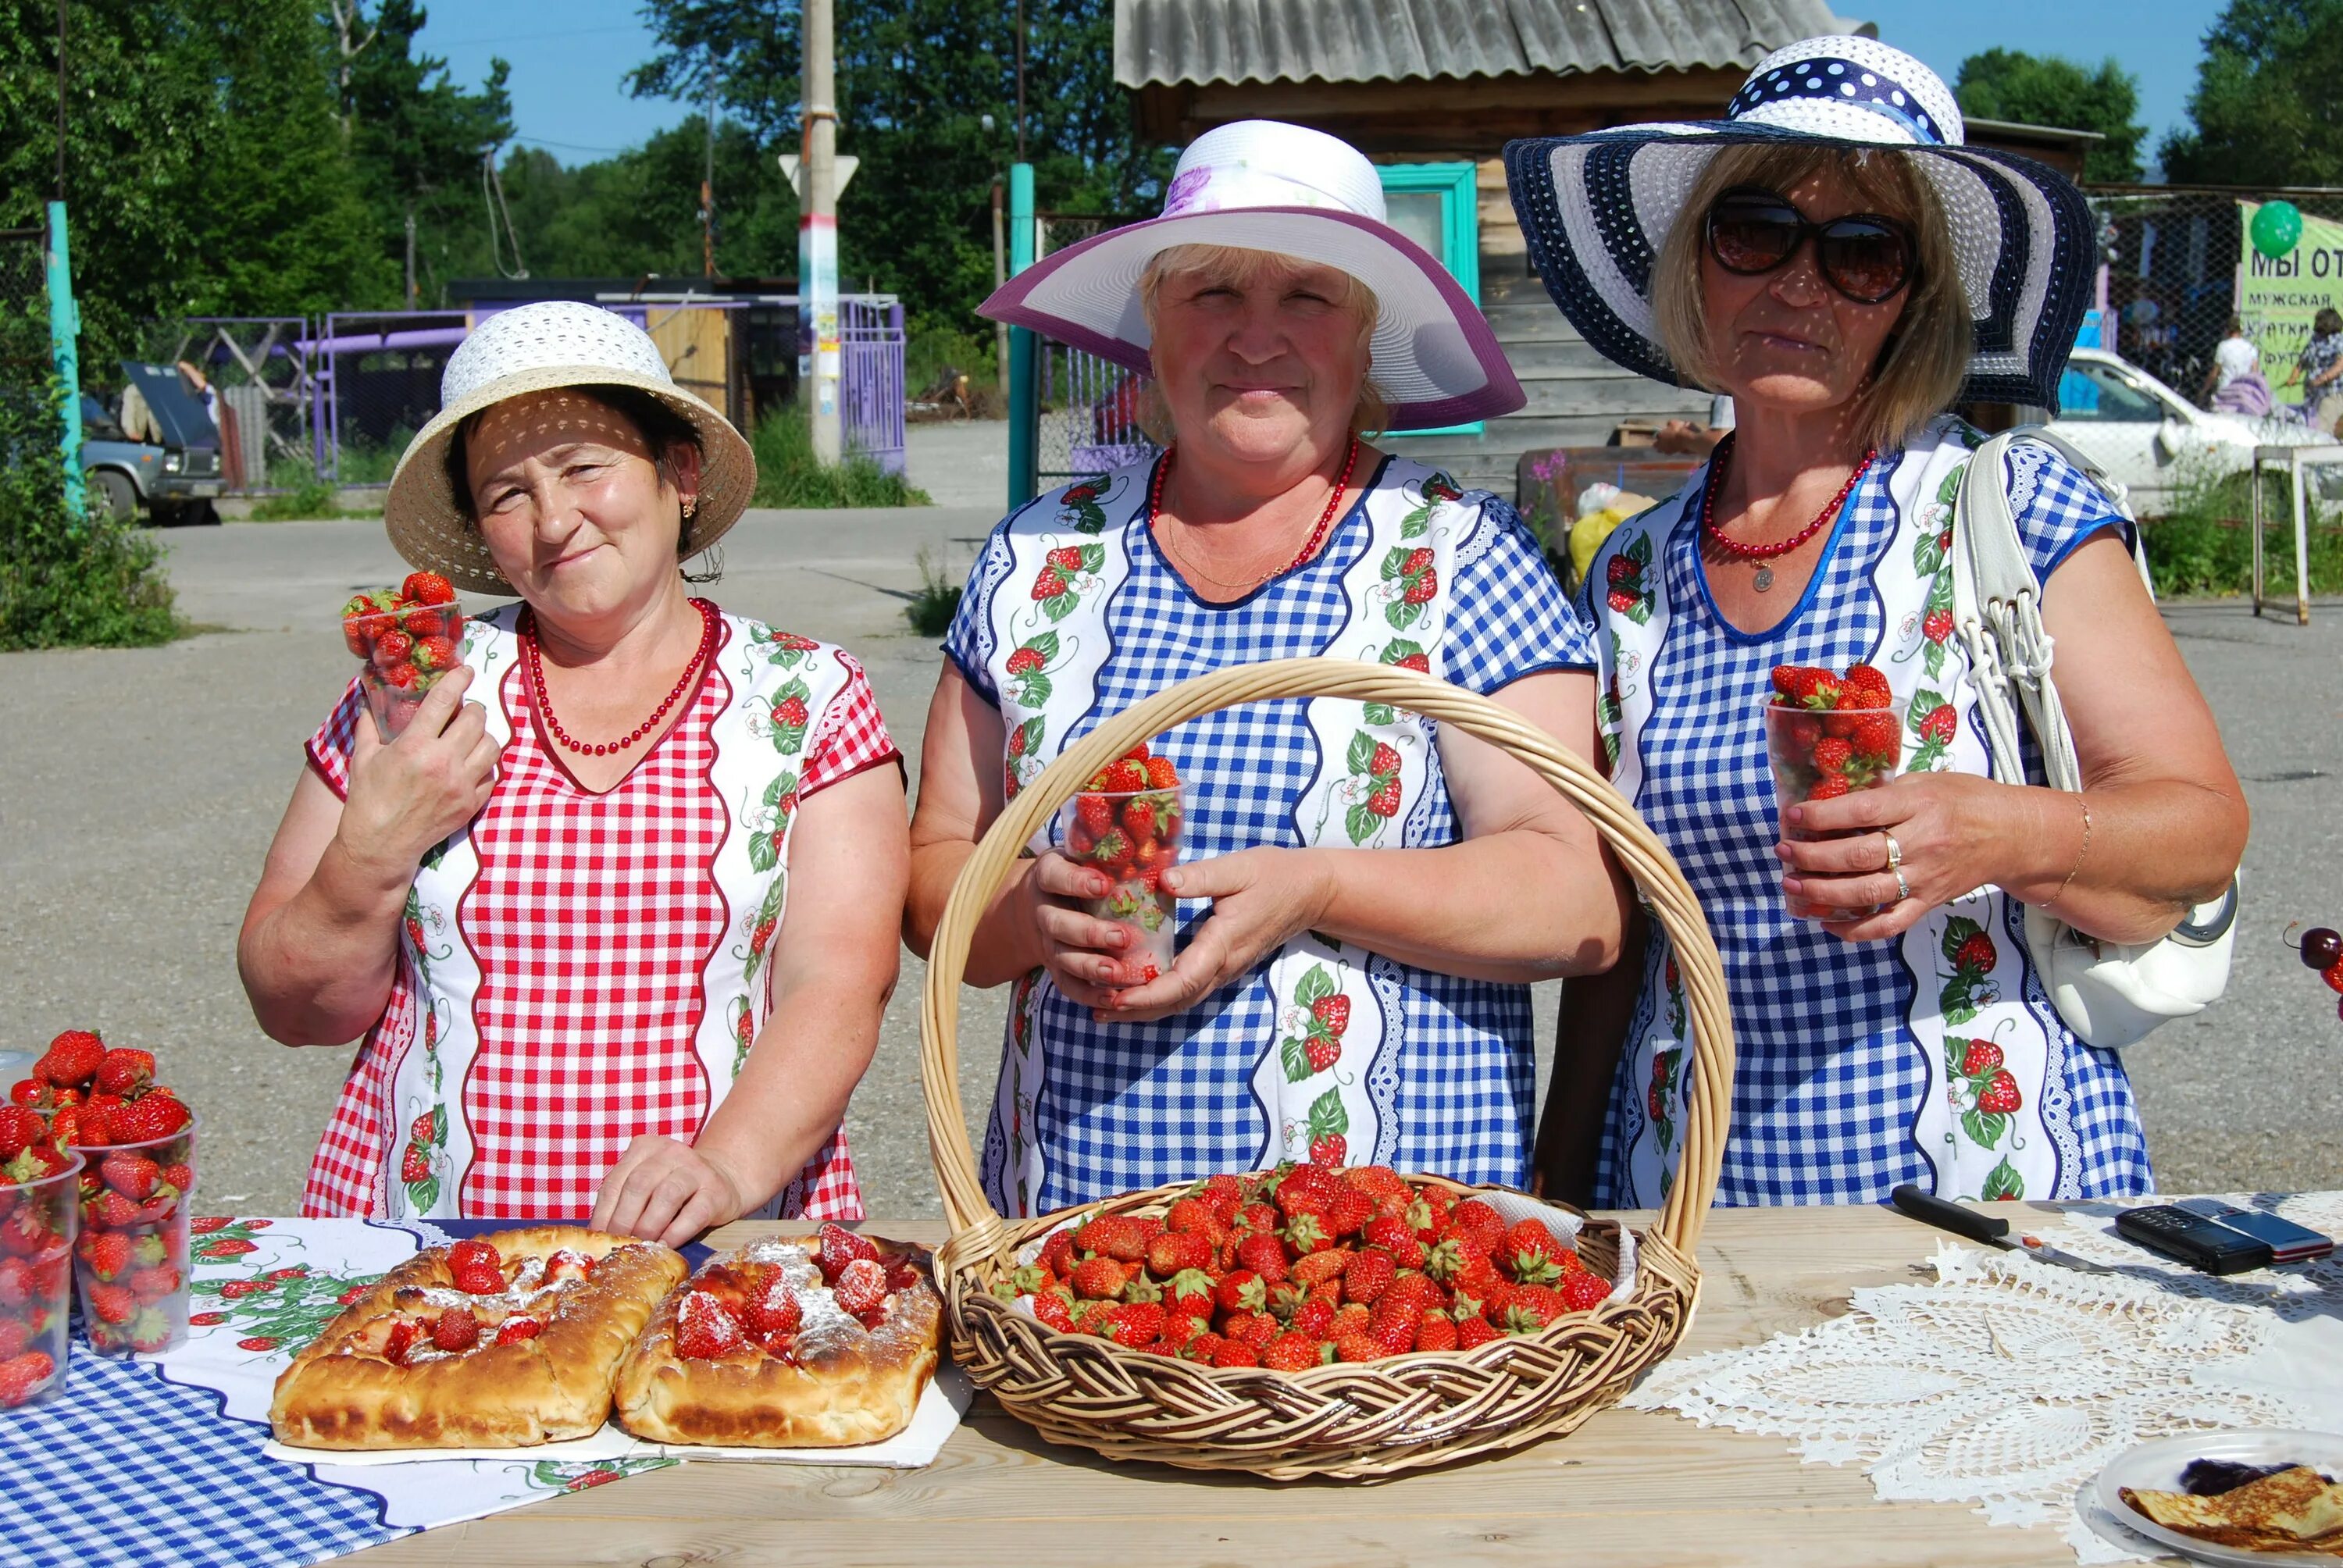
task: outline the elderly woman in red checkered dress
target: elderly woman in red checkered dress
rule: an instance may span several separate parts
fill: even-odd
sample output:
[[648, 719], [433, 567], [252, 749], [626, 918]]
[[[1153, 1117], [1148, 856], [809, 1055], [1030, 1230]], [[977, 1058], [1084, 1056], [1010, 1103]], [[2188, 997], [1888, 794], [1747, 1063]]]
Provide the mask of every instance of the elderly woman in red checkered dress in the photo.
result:
[[357, 680], [316, 736], [242, 929], [238, 964], [261, 1026], [287, 1045], [364, 1040], [314, 1160], [301, 1206], [314, 1215], [561, 1218], [675, 1243], [744, 1213], [859, 1219], [861, 1208], [840, 1120], [870, 1059], [896, 970], [909, 859], [901, 768], [861, 668], [840, 649], [729, 615], [689, 595], [679, 568], [736, 521], [755, 486], [749, 447], [713, 408], [675, 387], [651, 339], [625, 319], [589, 306], [547, 303], [491, 317], [449, 358], [441, 411], [404, 454], [385, 508], [391, 542], [408, 561], [464, 588], [520, 599], [468, 621], [458, 666], [427, 694], [397, 739], [380, 743]]

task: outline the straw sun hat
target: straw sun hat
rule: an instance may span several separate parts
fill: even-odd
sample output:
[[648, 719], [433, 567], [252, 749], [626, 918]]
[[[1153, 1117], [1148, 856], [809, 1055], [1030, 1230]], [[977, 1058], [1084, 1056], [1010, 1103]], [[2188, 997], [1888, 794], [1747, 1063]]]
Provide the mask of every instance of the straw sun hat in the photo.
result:
[[1005, 284], [986, 301], [980, 312], [1099, 356], [1141, 375], [1152, 375], [1149, 330], [1136, 293], [1141, 276], [1157, 254], [1174, 246], [1207, 245], [1267, 251], [1342, 270], [1370, 287], [1380, 307], [1370, 342], [1373, 382], [1389, 406], [1389, 429], [1432, 428], [1513, 412], [1527, 400], [1486, 321], [1442, 263], [1390, 225], [1376, 166], [1349, 144], [1322, 132], [1274, 121], [1251, 120], [1214, 127], [1188, 146], [1179, 161], [1160, 216], [1120, 227], [1050, 255]]
[[527, 393], [599, 386], [631, 387], [657, 398], [693, 427], [701, 449], [701, 477], [693, 517], [685, 519], [681, 555], [698, 555], [728, 530], [749, 505], [756, 485], [756, 463], [749, 444], [719, 412], [675, 385], [659, 348], [645, 330], [610, 311], [578, 302], [543, 302], [500, 312], [477, 327], [449, 357], [442, 377], [442, 408], [409, 443], [394, 473], [385, 508], [386, 530], [398, 555], [418, 568], [439, 571], [460, 589], [506, 597], [515, 592], [497, 567], [467, 506], [459, 505], [447, 469], [447, 445], [464, 420], [504, 400]]
[[1944, 207], [1973, 325], [1973, 353], [1959, 399], [2057, 407], [2057, 384], [2095, 283], [2095, 226], [2080, 191], [2059, 173], [2024, 156], [1965, 145], [1964, 121], [1953, 95], [1936, 75], [1911, 55], [1868, 38], [1833, 35], [1798, 42], [1759, 61], [1719, 121], [1634, 125], [1578, 136], [1512, 141], [1505, 149], [1509, 187], [1534, 265], [1557, 305], [1589, 343], [1618, 365], [1666, 382], [1682, 384], [1658, 337], [1651, 299], [1653, 266], [1707, 162], [1726, 146], [1818, 145], [1902, 154], [1930, 181]]

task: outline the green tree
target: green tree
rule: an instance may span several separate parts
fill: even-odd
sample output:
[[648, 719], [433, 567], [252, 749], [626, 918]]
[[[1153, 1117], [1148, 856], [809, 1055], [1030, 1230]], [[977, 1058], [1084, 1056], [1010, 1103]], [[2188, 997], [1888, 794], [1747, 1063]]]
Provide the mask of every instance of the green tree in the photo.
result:
[[306, 0], [181, 0], [200, 59], [217, 69], [210, 125], [201, 145], [195, 187], [186, 193], [198, 252], [191, 268], [190, 313], [216, 315], [316, 314], [397, 297], [396, 274], [377, 242], [342, 135], [329, 81], [325, 32]]
[[1994, 48], [1966, 57], [1956, 83], [1956, 95], [1965, 116], [2098, 132], [2104, 138], [2085, 156], [2084, 178], [2094, 181], [2133, 182], [2143, 176], [2139, 153], [2147, 130], [2137, 119], [2137, 80], [2109, 57], [2094, 71], [2063, 57], [2036, 55], [2016, 50]]
[[[703, 123], [696, 119], [656, 134], [639, 148], [578, 167], [566, 167], [542, 148], [516, 149], [503, 165], [503, 178], [523, 258], [538, 276], [697, 278], [704, 272], [699, 192], [709, 150]], [[789, 188], [748, 127], [735, 121], [720, 121], [713, 146], [717, 202], [716, 270], [725, 276], [784, 276], [795, 274], [797, 206]]]
[[[1014, 8], [967, 5], [953, 0], [900, 0], [895, 5], [839, 7], [835, 43], [840, 151], [861, 161], [840, 204], [841, 276], [901, 294], [914, 327], [966, 327], [991, 283], [990, 184], [1016, 156]], [[1151, 208], [1170, 169], [1169, 153], [1137, 143], [1127, 93], [1112, 82], [1112, 0], [1028, 0], [1026, 142], [1044, 208], [1127, 215]], [[636, 94], [701, 102], [710, 94], [746, 126], [767, 158], [757, 177], [778, 179], [769, 155], [799, 148], [799, 10], [794, 0], [647, 0], [643, 10], [661, 47], [630, 79]]]
[[478, 92], [468, 90], [451, 80], [444, 59], [416, 52], [415, 38], [429, 14], [417, 0], [382, 0], [370, 18], [354, 0], [336, 15], [336, 86], [350, 164], [368, 206], [377, 246], [391, 266], [404, 273], [407, 223], [415, 222], [418, 304], [438, 303], [446, 273], [440, 263], [452, 256], [467, 276], [487, 269], [481, 161], [512, 136], [508, 62], [497, 57]]
[[2343, 184], [2343, 0], [2232, 0], [2205, 36], [2196, 88], [2188, 103], [2191, 127], [2170, 134], [2159, 149], [2167, 177], [2175, 181], [2266, 186]]

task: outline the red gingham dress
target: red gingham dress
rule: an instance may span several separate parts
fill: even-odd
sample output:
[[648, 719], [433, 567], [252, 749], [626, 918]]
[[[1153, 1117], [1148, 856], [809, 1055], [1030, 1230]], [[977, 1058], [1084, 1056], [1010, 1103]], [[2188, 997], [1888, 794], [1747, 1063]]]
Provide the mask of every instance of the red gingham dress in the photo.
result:
[[[861, 668], [843, 650], [725, 616], [709, 670], [677, 725], [604, 795], [578, 787], [538, 731], [508, 607], [471, 622], [464, 649], [479, 691], [494, 690], [489, 732], [504, 743], [498, 784], [478, 816], [419, 869], [403, 924], [402, 961], [385, 1012], [360, 1049], [313, 1161], [301, 1208], [309, 1216], [559, 1218], [588, 1215], [602, 1178], [638, 1133], [692, 1140], [728, 1091], [770, 1007], [769, 960], [785, 913], [789, 835], [799, 802], [830, 784], [898, 758]], [[841, 1127], [767, 1211], [789, 1217], [860, 1219], [860, 1195]], [[343, 796], [357, 724], [369, 721], [357, 681], [307, 747], [311, 766]]]

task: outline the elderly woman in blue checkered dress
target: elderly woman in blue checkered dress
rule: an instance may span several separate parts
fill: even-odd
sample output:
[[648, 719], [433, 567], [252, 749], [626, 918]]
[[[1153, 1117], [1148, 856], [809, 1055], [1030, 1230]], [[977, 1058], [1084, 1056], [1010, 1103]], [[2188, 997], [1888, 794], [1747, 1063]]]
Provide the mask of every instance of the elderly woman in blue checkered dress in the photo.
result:
[[[1009, 517], [985, 542], [950, 632], [924, 744], [907, 936], [923, 952], [959, 871], [1001, 805], [1070, 743], [1166, 685], [1234, 664], [1305, 655], [1400, 664], [1483, 691], [1591, 754], [1594, 652], [1531, 537], [1503, 502], [1361, 442], [1361, 429], [1431, 427], [1517, 408], [1523, 396], [1479, 313], [1435, 260], [1387, 226], [1375, 170], [1342, 142], [1296, 127], [1251, 121], [1209, 133], [1186, 150], [1161, 216], [1088, 241], [1020, 276], [986, 309], [1153, 376], [1173, 439], [1161, 457], [1051, 491]], [[1039, 842], [977, 930], [967, 973], [975, 984], [1015, 984], [999, 1092], [980, 1167], [994, 1204], [1027, 1215], [1125, 1191], [1295, 1159], [1398, 1164], [1473, 1181], [1523, 1181], [1534, 1093], [1527, 981], [1614, 961], [1622, 892], [1592, 829], [1523, 767], [1482, 743], [1383, 706], [1312, 699], [1210, 714], [1156, 739], [1188, 790], [1182, 864], [1161, 880], [1181, 900], [1177, 961], [1152, 979], [1111, 926], [1079, 910], [1108, 880]]]
[[[1571, 320], [1607, 356], [1646, 375], [1733, 395], [1738, 427], [1678, 496], [1620, 527], [1593, 563], [1584, 610], [1598, 624], [1602, 730], [1614, 779], [1670, 846], [1703, 900], [1725, 961], [1740, 1062], [1719, 1197], [1735, 1203], [1878, 1201], [1906, 1181], [1947, 1196], [2062, 1199], [2147, 1191], [2152, 1180], [2137, 1111], [2119, 1058], [2080, 1042], [2044, 994], [2023, 936], [2027, 904], [2103, 940], [2152, 941], [2226, 885], [2242, 853], [2247, 813], [2212, 719], [2134, 568], [2126, 520], [2049, 447], [2020, 443], [1998, 474], [2036, 577], [2086, 788], [2079, 795], [1994, 782], [1952, 610], [1952, 506], [1977, 434], [1943, 412], [1956, 398], [2050, 406], [2091, 280], [2091, 219], [2074, 187], [2038, 164], [1964, 146], [1959, 112], [1941, 82], [1912, 57], [1863, 38], [1820, 37], [1761, 62], [1720, 124], [1640, 126], [1509, 146], [1511, 186], [1540, 274]], [[1668, 1190], [1681, 1150], [1687, 1037], [1679, 971], [1661, 934], [1644, 953], [1621, 1060], [1607, 1051], [1562, 1051], [1540, 1162], [1554, 1188], [1584, 1191], [1567, 1122], [1607, 1097], [1592, 1189], [1602, 1203], [1654, 1204]], [[1791, 808], [1802, 842], [1781, 841], [1760, 717], [1775, 667], [1861, 663], [1881, 669], [1906, 713], [1900, 776], [1883, 788]], [[1827, 911], [1814, 923], [1793, 917], [1785, 900]]]

